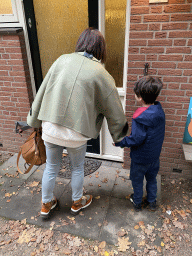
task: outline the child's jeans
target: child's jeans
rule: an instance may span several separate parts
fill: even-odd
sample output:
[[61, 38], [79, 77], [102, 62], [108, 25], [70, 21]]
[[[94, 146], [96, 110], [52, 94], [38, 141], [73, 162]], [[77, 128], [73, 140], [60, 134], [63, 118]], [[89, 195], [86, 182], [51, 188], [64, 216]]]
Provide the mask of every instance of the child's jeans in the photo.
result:
[[[63, 148], [65, 147], [46, 142], [43, 143], [45, 143], [46, 151], [46, 166], [43, 174], [42, 181], [42, 201], [43, 203], [47, 203], [51, 201], [53, 197], [53, 192], [56, 178], [60, 170], [62, 158]], [[72, 172], [71, 176], [72, 198], [72, 200], [76, 201], [80, 199], [83, 195], [84, 170], [84, 163], [87, 145], [88, 144], [85, 144], [77, 148], [67, 148], [68, 153], [70, 160]]]
[[143, 183], [144, 178], [145, 176], [146, 180], [147, 201], [150, 203], [154, 202], [156, 200], [157, 192], [157, 182], [156, 177], [158, 173], [159, 169], [159, 159], [149, 164], [144, 165], [131, 161], [130, 175], [130, 179], [131, 179], [134, 192], [134, 194], [133, 199], [135, 204], [139, 204], [142, 202], [143, 192]]

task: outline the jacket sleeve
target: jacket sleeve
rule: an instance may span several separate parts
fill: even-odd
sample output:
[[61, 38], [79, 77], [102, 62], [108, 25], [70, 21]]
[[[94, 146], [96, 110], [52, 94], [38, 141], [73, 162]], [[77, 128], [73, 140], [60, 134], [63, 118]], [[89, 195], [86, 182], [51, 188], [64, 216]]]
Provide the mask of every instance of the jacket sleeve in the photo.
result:
[[42, 121], [38, 119], [38, 117], [39, 111], [41, 107], [41, 103], [46, 89], [47, 84], [50, 78], [54, 64], [53, 64], [49, 70], [42, 83], [37, 93], [33, 102], [30, 110], [27, 117], [27, 124], [32, 127], [37, 128], [41, 127], [41, 125]]
[[115, 143], [115, 146], [120, 146], [122, 148], [126, 147], [139, 146], [145, 141], [147, 135], [146, 130], [146, 126], [143, 125], [143, 124], [136, 122], [133, 118], [132, 125], [132, 131], [130, 136], [126, 136], [121, 142]]
[[127, 135], [128, 131], [128, 125], [123, 109], [118, 92], [117, 91], [116, 86], [107, 98], [105, 102], [105, 106], [104, 111], [103, 113], [106, 118], [108, 126], [108, 128], [114, 142], [118, 142], [120, 141]]

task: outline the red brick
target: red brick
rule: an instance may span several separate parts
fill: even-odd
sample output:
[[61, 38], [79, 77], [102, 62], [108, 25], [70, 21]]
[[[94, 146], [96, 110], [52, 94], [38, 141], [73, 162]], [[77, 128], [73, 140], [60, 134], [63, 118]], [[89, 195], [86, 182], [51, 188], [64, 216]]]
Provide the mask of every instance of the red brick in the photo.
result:
[[149, 30], [151, 30], [155, 31], [155, 30], [159, 31], [160, 29], [160, 24], [149, 24]]
[[132, 61], [145, 61], [145, 55], [129, 55], [129, 60]]
[[146, 55], [146, 61], [156, 61], [157, 60], [157, 56], [155, 53], [154, 55], [152, 54], [150, 55]]
[[191, 38], [192, 36], [192, 31], [172, 31], [174, 32], [169, 32], [169, 38]]
[[174, 46], [186, 46], [186, 40], [184, 39], [175, 39], [174, 42]]
[[180, 63], [178, 63], [178, 68], [185, 69], [192, 69], [192, 63], [188, 63], [182, 62]]
[[148, 40], [148, 46], [163, 46], [161, 45], [166, 46], [172, 46], [172, 40], [166, 39], [154, 39], [152, 40]]
[[3, 81], [14, 81], [14, 78], [9, 76], [0, 76], [0, 80]]
[[172, 62], [153, 62], [152, 65], [153, 68], [164, 68], [162, 69], [166, 68], [170, 68], [175, 69], [176, 67], [176, 63]]
[[166, 51], [167, 54], [172, 53], [180, 53], [191, 54], [191, 48], [189, 47], [173, 47], [171, 48], [167, 48]]
[[164, 23], [166, 24], [162, 24], [162, 30], [186, 30], [188, 26], [188, 23]]
[[148, 38], [153, 38], [153, 32], [130, 32], [130, 39], [139, 38], [143, 39]]
[[14, 81], [17, 82], [26, 82], [26, 77], [14, 77]]
[[180, 96], [184, 96], [185, 92], [186, 91], [174, 90], [163, 90], [163, 95], [172, 96], [177, 96], [175, 97]]
[[4, 48], [0, 48], [0, 53], [5, 53], [5, 49]]
[[131, 6], [146, 6], [147, 5], [148, 6], [149, 5], [149, 1], [147, 0], [139, 0], [141, 1], [135, 0], [131, 0]]
[[192, 61], [192, 55], [186, 55], [184, 59], [184, 61]]
[[21, 53], [14, 53], [10, 54], [10, 59], [22, 59], [23, 58]]
[[141, 47], [140, 52], [141, 53], [147, 54], [152, 53], [164, 53], [164, 48], [162, 47], [144, 47], [146, 48]]
[[147, 40], [130, 40], [129, 42], [129, 46], [146, 46], [147, 44]]
[[141, 16], [131, 16], [130, 18], [130, 22], [133, 23], [141, 23]]
[[183, 115], [187, 116], [188, 110], [176, 110], [176, 114], [179, 115]]
[[192, 46], [192, 39], [189, 39], [188, 42], [188, 46]]
[[168, 85], [168, 89], [179, 89], [180, 85], [179, 83], [169, 83]]
[[149, 7], [132, 7], [131, 10], [131, 15], [135, 15], [148, 14], [149, 12]]
[[188, 97], [167, 97], [167, 101], [172, 102], [180, 102], [185, 103], [183, 102], [188, 102], [189, 98], [188, 100]]
[[182, 70], [174, 69], [159, 69], [158, 71], [158, 75], [174, 76], [181, 76], [182, 74]]
[[[190, 70], [184, 70], [184, 71], [183, 75], [186, 76], [192, 76], [192, 69]], [[192, 85], [191, 88], [192, 90]]]
[[159, 22], [168, 22], [169, 20], [169, 15], [157, 15], [153, 14], [155, 15], [145, 15], [144, 18], [144, 22], [154, 22], [152, 23]]
[[10, 76], [16, 77], [17, 76], [24, 76], [25, 78], [25, 72], [23, 71], [11, 71], [9, 72]]
[[8, 76], [8, 71], [1, 71], [0, 69], [0, 76]]
[[9, 54], [1, 54], [3, 60], [4, 59], [9, 59], [10, 58]]
[[184, 14], [172, 14], [171, 17], [171, 21], [191, 21], [192, 19], [192, 14], [186, 14], [182, 13]]
[[1, 71], [10, 70], [12, 70], [11, 66], [7, 65], [1, 65], [0, 68]]
[[183, 90], [191, 90], [192, 88], [191, 84], [181, 84], [181, 85], [180, 89]]
[[5, 47], [5, 52], [8, 53], [21, 53], [21, 48], [17, 47], [11, 48], [12, 47], [7, 47], [6, 49]]
[[[7, 65], [7, 60], [3, 59], [0, 59], [0, 65], [5, 65]], [[1, 66], [0, 67], [1, 70]]]
[[155, 38], [159, 38], [159, 39], [163, 38], [167, 38], [167, 32], [156, 32], [155, 34]]
[[177, 116], [166, 114], [166, 120], [176, 120], [180, 121], [181, 120], [181, 116], [177, 115]]
[[163, 82], [175, 82], [186, 83], [187, 81], [187, 77], [164, 77], [163, 80]]
[[162, 6], [151, 6], [150, 11], [150, 13], [162, 13]]
[[161, 61], [182, 61], [183, 59], [183, 55], [159, 55], [159, 56], [158, 60]]
[[26, 64], [28, 63], [23, 63], [25, 62], [21, 59], [17, 60], [11, 59], [12, 60], [8, 60], [7, 63], [9, 65], [21, 65]]
[[138, 54], [139, 52], [139, 48], [135, 48], [131, 47], [129, 49], [129, 54]]
[[17, 35], [3, 35], [2, 38], [4, 40], [10, 40], [19, 41], [19, 36]]
[[22, 65], [20, 66], [12, 66], [12, 71], [25, 71], [25, 67]]
[[132, 31], [136, 30], [134, 31], [140, 31], [149, 29], [148, 28], [148, 24], [131, 24], [130, 26], [130, 30]]
[[164, 12], [167, 13], [173, 13], [186, 12], [190, 12], [191, 10], [191, 5], [189, 4], [184, 5], [184, 4], [182, 5], [168, 5], [164, 6]]
[[192, 91], [186, 91], [186, 96], [191, 97], [192, 97]]

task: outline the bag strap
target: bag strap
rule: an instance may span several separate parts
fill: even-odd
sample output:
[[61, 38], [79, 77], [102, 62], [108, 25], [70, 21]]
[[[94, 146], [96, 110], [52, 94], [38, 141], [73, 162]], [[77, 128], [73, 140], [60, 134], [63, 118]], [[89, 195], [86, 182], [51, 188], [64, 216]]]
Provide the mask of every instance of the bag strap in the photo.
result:
[[18, 165], [19, 164], [19, 160], [21, 155], [21, 148], [20, 150], [17, 157], [17, 168], [19, 172], [19, 173], [23, 174], [27, 174], [32, 168], [35, 164], [37, 160], [38, 156], [37, 157], [36, 153], [33, 161], [26, 171], [24, 172], [21, 171]]

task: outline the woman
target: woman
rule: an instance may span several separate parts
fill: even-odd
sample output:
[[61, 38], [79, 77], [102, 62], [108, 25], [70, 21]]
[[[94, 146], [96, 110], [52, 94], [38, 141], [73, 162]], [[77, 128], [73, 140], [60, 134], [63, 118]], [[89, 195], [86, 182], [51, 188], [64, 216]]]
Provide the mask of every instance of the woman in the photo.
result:
[[91, 195], [83, 196], [84, 167], [84, 163], [86, 151], [87, 140], [98, 137], [104, 117], [106, 117], [109, 130], [114, 142], [119, 142], [127, 134], [128, 126], [114, 81], [110, 74], [106, 71], [102, 64], [106, 59], [106, 48], [105, 41], [101, 33], [97, 29], [87, 28], [80, 36], [77, 42], [75, 53], [67, 54], [60, 56], [52, 65], [42, 83], [39, 89], [27, 118], [27, 122], [31, 127], [38, 128], [42, 125], [42, 138], [44, 141], [46, 149], [46, 167], [43, 174], [42, 183], [42, 204], [41, 215], [44, 219], [48, 218], [50, 212], [57, 204], [57, 200], [53, 193], [56, 178], [60, 169], [62, 157], [63, 148], [66, 147], [71, 163], [72, 176], [71, 180], [72, 194], [72, 199], [71, 214], [78, 214], [80, 210], [89, 206], [93, 200]]

